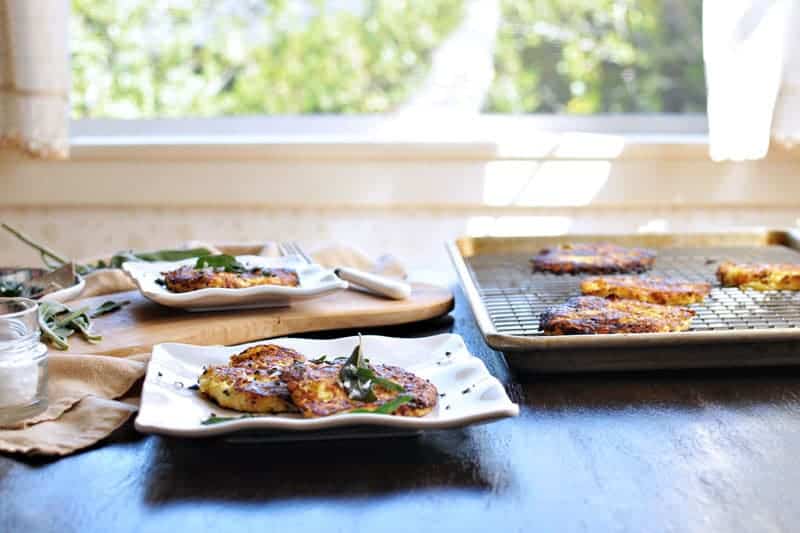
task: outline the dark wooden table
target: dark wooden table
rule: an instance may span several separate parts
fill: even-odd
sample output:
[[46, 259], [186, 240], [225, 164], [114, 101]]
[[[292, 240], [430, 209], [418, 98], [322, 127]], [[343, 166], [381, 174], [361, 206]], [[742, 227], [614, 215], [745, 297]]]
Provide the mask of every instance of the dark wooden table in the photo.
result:
[[452, 318], [412, 327], [384, 329], [381, 333], [411, 336], [451, 330], [464, 336], [467, 344], [505, 384], [522, 407], [520, 417], [477, 427], [385, 441], [359, 441], [247, 446], [214, 441], [180, 440], [138, 435], [130, 423], [102, 445], [59, 461], [0, 456], [0, 532], [56, 531], [60, 532], [337, 531], [357, 532], [480, 531], [743, 531], [800, 531], [800, 372], [792, 369], [547, 377], [514, 376], [506, 369], [501, 356], [484, 345], [461, 294]]

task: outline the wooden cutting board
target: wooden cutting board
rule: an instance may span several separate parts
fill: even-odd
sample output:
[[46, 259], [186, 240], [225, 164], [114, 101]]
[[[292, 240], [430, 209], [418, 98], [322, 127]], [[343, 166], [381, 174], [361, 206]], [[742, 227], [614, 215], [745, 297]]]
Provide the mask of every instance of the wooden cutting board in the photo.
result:
[[100, 354], [120, 356], [149, 352], [154, 344], [165, 342], [176, 342], [206, 345], [230, 345], [267, 338], [316, 331], [361, 328], [408, 323], [434, 318], [447, 313], [453, 308], [453, 297], [449, 289], [414, 282], [411, 298], [401, 301], [393, 301], [352, 290], [341, 291], [325, 297], [296, 304], [290, 307], [280, 308], [195, 313], [162, 306], [146, 299], [137, 291], [106, 295], [70, 302], [70, 307], [77, 308], [88, 306], [91, 310], [107, 300], [130, 300], [131, 304], [113, 313], [94, 319], [94, 330], [105, 337], [99, 344], [88, 344], [77, 333], [70, 338], [70, 353]]

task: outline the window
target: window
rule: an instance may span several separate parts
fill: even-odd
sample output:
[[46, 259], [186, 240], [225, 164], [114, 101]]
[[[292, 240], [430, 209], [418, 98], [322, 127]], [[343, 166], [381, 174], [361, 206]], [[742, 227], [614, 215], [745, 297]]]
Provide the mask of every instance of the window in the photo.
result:
[[701, 0], [180, 0], [167, 1], [137, 0], [73, 0], [71, 25], [73, 82], [72, 113], [75, 119], [132, 119], [320, 114], [378, 114], [431, 107], [461, 113], [590, 115], [612, 113], [702, 113], [706, 107], [701, 48]]
[[495, 78], [488, 95], [486, 111], [505, 113], [528, 113], [535, 112], [581, 114], [610, 113], [689, 113], [705, 111], [705, 89], [701, 35], [701, 0], [539, 0], [521, 1], [507, 0], [502, 2], [502, 22], [499, 29], [495, 54]]

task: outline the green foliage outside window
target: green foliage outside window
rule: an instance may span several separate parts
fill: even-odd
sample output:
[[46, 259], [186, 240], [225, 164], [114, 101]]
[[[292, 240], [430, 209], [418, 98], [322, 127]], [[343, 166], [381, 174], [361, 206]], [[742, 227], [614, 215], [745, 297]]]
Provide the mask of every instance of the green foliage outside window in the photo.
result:
[[705, 108], [705, 84], [702, 57], [701, 26], [701, 0], [502, 0], [502, 20], [495, 56], [495, 77], [486, 106], [488, 111], [503, 113], [568, 113], [573, 114], [643, 112], [703, 112]]
[[[74, 118], [148, 118], [161, 117], [333, 113], [380, 113], [398, 109], [422, 83], [430, 69], [432, 53], [465, 17], [465, 0], [189, 0], [154, 2], [150, 0], [72, 0], [71, 34], [73, 75], [72, 109]], [[701, 0], [501, 0], [502, 17], [494, 53], [495, 76], [482, 111], [496, 113], [546, 113], [701, 112], [706, 108], [701, 46]]]
[[387, 111], [402, 103], [427, 74], [433, 49], [456, 27], [463, 15], [463, 0], [369, 0], [354, 3], [356, 9], [331, 9], [325, 1], [269, 0], [186, 0], [162, 2], [147, 0], [72, 0], [73, 116], [127, 118], [310, 113], [371, 113]]

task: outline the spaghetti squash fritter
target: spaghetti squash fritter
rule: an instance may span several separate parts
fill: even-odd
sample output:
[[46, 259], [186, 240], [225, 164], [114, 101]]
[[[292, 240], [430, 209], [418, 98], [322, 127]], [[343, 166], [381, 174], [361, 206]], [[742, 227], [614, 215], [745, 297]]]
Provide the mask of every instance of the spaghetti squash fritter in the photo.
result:
[[198, 381], [200, 393], [226, 408], [249, 413], [274, 414], [300, 412], [304, 417], [311, 418], [350, 412], [370, 412], [412, 417], [425, 416], [433, 410], [438, 400], [438, 391], [431, 382], [399, 367], [379, 364], [370, 365], [362, 355], [360, 341], [350, 358], [341, 357], [326, 363], [326, 356], [310, 361], [297, 351], [274, 344], [264, 344], [253, 346], [231, 357], [227, 365], [205, 367]]
[[199, 378], [199, 390], [222, 407], [244, 412], [257, 413], [281, 413], [295, 411], [286, 385], [280, 378], [280, 372], [272, 372], [268, 369], [261, 369], [227, 366], [209, 366]]
[[297, 362], [302, 362], [306, 359], [302, 354], [292, 349], [273, 344], [262, 344], [250, 347], [238, 354], [231, 356], [230, 361], [230, 366], [260, 369], [275, 369], [289, 366]]
[[262, 285], [271, 285], [295, 287], [299, 285], [299, 277], [296, 271], [284, 268], [254, 268], [239, 272], [231, 272], [213, 268], [196, 268], [188, 264], [175, 270], [162, 273], [165, 287], [172, 292], [181, 293], [210, 288], [245, 288]]
[[655, 251], [643, 248], [627, 248], [609, 243], [569, 243], [543, 249], [535, 256], [531, 260], [534, 271], [561, 274], [603, 274], [643, 272], [652, 268], [656, 255]]
[[542, 313], [540, 317], [540, 327], [545, 335], [607, 334], [620, 333], [672, 332], [688, 330], [695, 312], [687, 308], [661, 305], [631, 300], [612, 300], [594, 296], [580, 296], [568, 299], [565, 303], [551, 308]]
[[273, 344], [252, 346], [238, 354], [232, 356], [228, 365], [211, 366], [205, 369], [198, 382], [200, 392], [207, 396], [223, 407], [240, 411], [255, 413], [279, 413], [296, 411], [286, 385], [280, 378], [281, 371], [294, 364], [303, 362], [305, 358], [296, 351]]
[[581, 283], [581, 291], [584, 295], [588, 295], [619, 299], [627, 299], [663, 305], [686, 305], [701, 302], [708, 296], [711, 290], [711, 285], [707, 283], [691, 283], [671, 278], [628, 276], [607, 276], [586, 278]]
[[402, 395], [407, 395], [411, 397], [410, 401], [399, 406], [392, 414], [411, 417], [421, 417], [430, 413], [437, 403], [438, 395], [436, 387], [429, 381], [395, 366], [375, 364], [371, 367], [373, 372], [382, 379], [390, 381], [402, 387], [402, 391], [392, 390], [377, 382], [371, 386], [376, 400], [367, 402], [351, 399], [339, 378], [345, 361], [329, 362], [316, 363], [312, 362], [287, 368], [282, 374], [283, 379], [287, 384], [292, 400], [304, 417], [312, 418], [359, 410], [373, 411]]
[[734, 287], [764, 291], [769, 290], [783, 290], [796, 291], [800, 290], [800, 264], [738, 264], [730, 262], [724, 262], [718, 267], [717, 278], [723, 286]]

